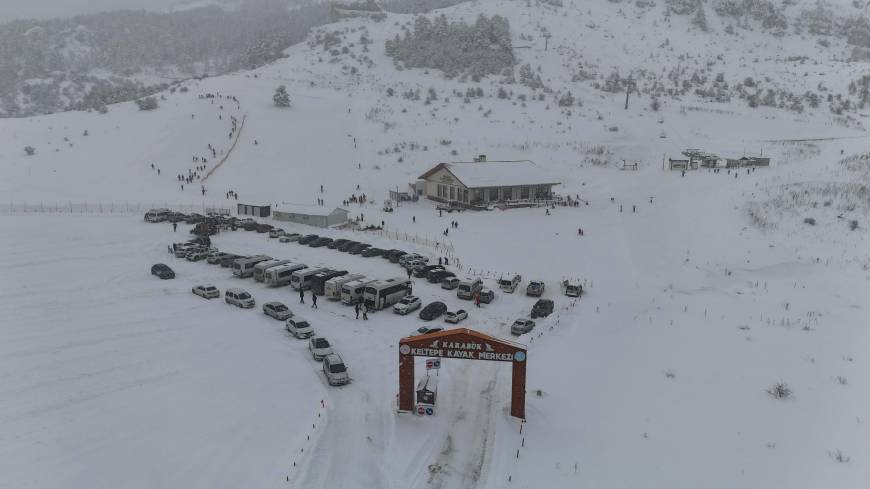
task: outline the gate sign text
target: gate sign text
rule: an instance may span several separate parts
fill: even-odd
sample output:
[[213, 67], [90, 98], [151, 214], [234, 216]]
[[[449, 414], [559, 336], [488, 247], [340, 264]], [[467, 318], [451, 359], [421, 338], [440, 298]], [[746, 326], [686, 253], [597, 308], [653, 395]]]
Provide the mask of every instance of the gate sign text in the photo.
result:
[[435, 339], [430, 344], [422, 346], [414, 347], [407, 345], [403, 345], [400, 353], [412, 356], [423, 356], [432, 357], [500, 361], [520, 361], [524, 360], [524, 355], [517, 356], [515, 352], [498, 351], [490, 344], [486, 342], [470, 341], [455, 341]]

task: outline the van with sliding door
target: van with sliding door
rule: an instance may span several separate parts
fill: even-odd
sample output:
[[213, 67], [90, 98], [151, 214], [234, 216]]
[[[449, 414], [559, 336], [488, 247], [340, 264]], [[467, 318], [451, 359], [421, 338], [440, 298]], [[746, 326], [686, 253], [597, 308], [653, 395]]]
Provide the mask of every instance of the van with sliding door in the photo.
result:
[[339, 276], [331, 278], [324, 283], [323, 294], [328, 300], [341, 300], [341, 289], [343, 285], [352, 281], [364, 278], [364, 275], [354, 274], [346, 274], [348, 275]]
[[308, 268], [306, 264], [299, 264], [287, 263], [289, 264], [280, 265], [266, 269], [264, 272], [264, 283], [271, 287], [277, 287], [287, 285], [290, 283], [292, 274], [297, 271]]
[[366, 278], [360, 278], [344, 283], [341, 287], [341, 300], [343, 304], [350, 305], [358, 304], [363, 302], [365, 287], [370, 283], [374, 282], [374, 279]]
[[315, 274], [327, 270], [327, 268], [307, 268], [292, 273], [290, 281], [291, 287], [297, 290], [306, 290], [311, 288], [311, 281]]
[[480, 278], [467, 278], [461, 281], [457, 289], [457, 298], [469, 300], [474, 298], [475, 295], [483, 288], [483, 284]]
[[256, 255], [251, 257], [237, 259], [233, 263], [233, 274], [238, 277], [245, 278], [252, 276], [254, 272], [254, 268], [257, 264], [271, 259], [271, 257], [264, 255]]
[[260, 282], [264, 282], [265, 276], [265, 271], [270, 268], [290, 263], [290, 260], [268, 260], [256, 264], [254, 267], [253, 276], [255, 281]]

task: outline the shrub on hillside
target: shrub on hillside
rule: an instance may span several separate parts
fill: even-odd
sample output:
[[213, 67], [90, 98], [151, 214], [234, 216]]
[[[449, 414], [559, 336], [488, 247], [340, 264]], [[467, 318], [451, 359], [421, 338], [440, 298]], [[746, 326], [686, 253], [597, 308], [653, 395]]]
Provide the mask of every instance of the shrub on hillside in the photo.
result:
[[153, 110], [158, 107], [158, 103], [156, 98], [152, 96], [136, 100], [138, 108], [143, 111]]

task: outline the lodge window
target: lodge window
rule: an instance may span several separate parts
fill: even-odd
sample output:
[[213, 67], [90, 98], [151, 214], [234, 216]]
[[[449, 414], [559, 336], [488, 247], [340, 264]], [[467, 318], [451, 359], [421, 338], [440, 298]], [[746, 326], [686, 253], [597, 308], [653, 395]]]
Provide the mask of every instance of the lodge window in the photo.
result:
[[530, 193], [530, 187], [526, 186], [522, 186], [524, 187], [521, 187], [520, 196], [521, 199], [529, 199]]
[[451, 186], [450, 186], [449, 195], [450, 200], [455, 200], [455, 187]]
[[505, 187], [502, 192], [504, 201], [505, 200], [511, 200], [512, 198], [512, 190], [514, 190], [510, 187]]
[[489, 191], [489, 200], [492, 201], [498, 201], [499, 199], [499, 193], [498, 188], [490, 188]]

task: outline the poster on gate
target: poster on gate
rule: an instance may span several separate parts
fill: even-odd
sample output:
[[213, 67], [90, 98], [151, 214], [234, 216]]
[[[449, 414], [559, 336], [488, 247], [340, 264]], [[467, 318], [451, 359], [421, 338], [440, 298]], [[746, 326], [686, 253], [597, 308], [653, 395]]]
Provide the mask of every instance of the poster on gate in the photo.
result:
[[441, 360], [438, 358], [430, 358], [426, 360], [426, 369], [429, 370], [439, 370], [440, 368]]

